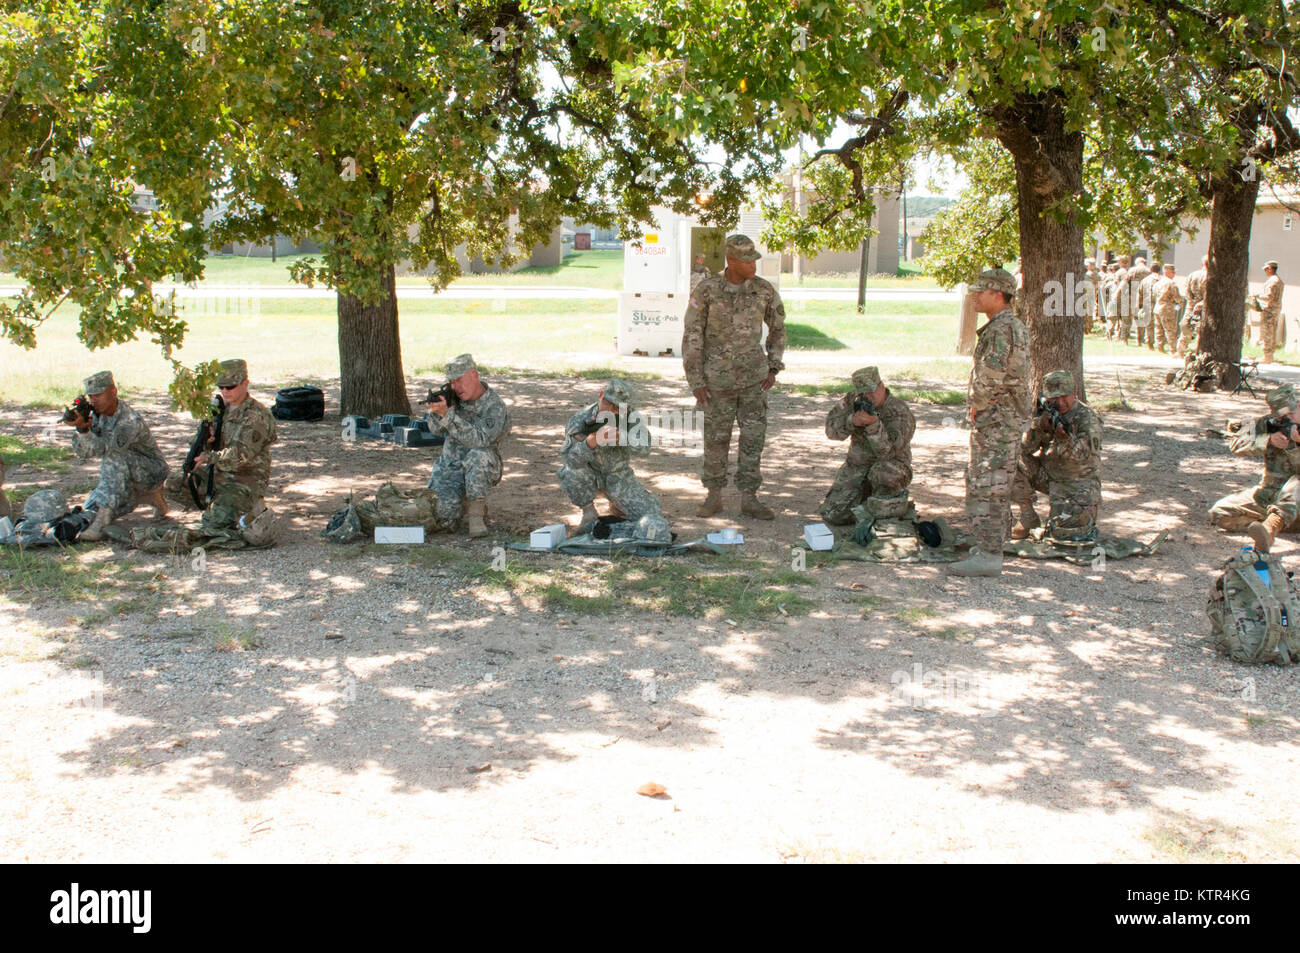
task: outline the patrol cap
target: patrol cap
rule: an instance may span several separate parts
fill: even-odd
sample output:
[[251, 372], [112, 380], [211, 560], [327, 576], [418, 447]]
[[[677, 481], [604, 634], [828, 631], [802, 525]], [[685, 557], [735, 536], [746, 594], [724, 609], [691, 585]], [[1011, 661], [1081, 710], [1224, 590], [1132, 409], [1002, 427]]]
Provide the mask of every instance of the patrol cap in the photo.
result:
[[58, 519], [69, 512], [65, 496], [59, 491], [55, 489], [43, 489], [32, 493], [24, 503], [23, 512], [23, 519], [30, 524], [44, 524]]
[[1056, 370], [1045, 375], [1043, 380], [1042, 397], [1049, 399], [1073, 394], [1075, 389], [1073, 374], [1067, 370]]
[[1264, 263], [1263, 267], [1267, 268], [1271, 267], [1276, 271], [1279, 267], [1278, 261], [1270, 259]]
[[84, 379], [83, 386], [84, 392], [88, 395], [98, 394], [116, 385], [111, 371], [105, 370], [93, 374]]
[[452, 359], [446, 366], [446, 373], [449, 381], [453, 381], [459, 378], [471, 370], [477, 369], [477, 366], [472, 356], [468, 353], [464, 353]]
[[242, 359], [233, 359], [220, 362], [220, 373], [216, 383], [220, 387], [227, 387], [236, 386], [248, 378], [248, 374], [246, 361]]
[[881, 379], [877, 366], [868, 366], [854, 371], [851, 377], [852, 384], [856, 393], [868, 393], [873, 392], [881, 385]]
[[1289, 384], [1284, 384], [1267, 392], [1265, 399], [1271, 411], [1278, 414], [1294, 410], [1297, 405], [1297, 400], [1293, 385]]
[[1001, 268], [995, 268], [982, 271], [977, 279], [970, 287], [970, 292], [978, 292], [986, 290], [993, 290], [1000, 291], [1009, 296], [1014, 296], [1016, 289], [1016, 280], [1012, 274]]
[[603, 395], [605, 399], [617, 405], [631, 406], [633, 402], [633, 392], [631, 386], [624, 380], [620, 378], [611, 378], [603, 388]]
[[727, 237], [724, 248], [724, 257], [746, 262], [752, 262], [760, 260], [762, 256], [755, 247], [753, 242], [748, 236], [741, 234], [734, 234]]

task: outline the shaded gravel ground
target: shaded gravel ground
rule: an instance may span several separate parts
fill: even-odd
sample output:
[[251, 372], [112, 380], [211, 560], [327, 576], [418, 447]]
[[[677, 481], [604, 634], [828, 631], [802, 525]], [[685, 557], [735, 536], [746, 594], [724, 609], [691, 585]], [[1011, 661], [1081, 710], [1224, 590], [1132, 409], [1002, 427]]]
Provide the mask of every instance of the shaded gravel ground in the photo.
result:
[[[1124, 382], [1135, 411], [1106, 412], [1104, 531], [1114, 535], [1173, 534], [1160, 555], [1090, 567], [1010, 559], [1001, 581], [949, 579], [940, 566], [809, 565], [812, 585], [786, 586], [813, 606], [764, 619], [678, 616], [666, 611], [584, 613], [580, 599], [546, 601], [547, 581], [595, 593], [612, 572], [656, 572], [656, 566], [511, 553], [505, 575], [489, 569], [493, 543], [438, 539], [439, 549], [326, 545], [316, 534], [350, 491], [366, 495], [386, 479], [418, 486], [428, 476], [431, 452], [338, 441], [338, 422], [282, 424], [270, 502], [290, 524], [281, 546], [270, 551], [210, 554], [200, 572], [189, 559], [85, 547], [57, 562], [90, 582], [25, 591], [21, 571], [9, 569], [0, 601], [0, 829], [0, 856], [9, 861], [794, 860], [1293, 860], [1300, 854], [1284, 809], [1299, 786], [1296, 673], [1231, 665], [1210, 649], [1204, 603], [1216, 566], [1242, 542], [1209, 528], [1203, 512], [1218, 495], [1256, 482], [1259, 464], [1233, 458], [1202, 430], [1263, 411], [1263, 402], [1166, 390], [1152, 367]], [[844, 450], [821, 433], [828, 398], [772, 396], [765, 497], [782, 512], [772, 525], [740, 520], [733, 490], [723, 519], [696, 521], [698, 453], [661, 449], [642, 467], [683, 537], [731, 524], [743, 527], [749, 579], [790, 569], [790, 546], [820, 501]], [[494, 381], [515, 408], [504, 482], [489, 507], [499, 538], [574, 516], [555, 480], [559, 427], [598, 382], [520, 378]], [[951, 423], [961, 409], [918, 404], [915, 499], [922, 513], [960, 516], [967, 433]], [[146, 406], [171, 460], [182, 457], [191, 424], [163, 412], [160, 395]], [[52, 414], [9, 408], [0, 432], [36, 435]], [[686, 406], [678, 380], [643, 385], [660, 406]], [[86, 486], [94, 471], [76, 464], [55, 483]], [[1104, 406], [1115, 382], [1089, 378], [1094, 405]], [[635, 789], [652, 780], [668, 788], [663, 798], [639, 797]], [[11, 468], [11, 486], [37, 479]], [[688, 557], [704, 573], [711, 557]]]

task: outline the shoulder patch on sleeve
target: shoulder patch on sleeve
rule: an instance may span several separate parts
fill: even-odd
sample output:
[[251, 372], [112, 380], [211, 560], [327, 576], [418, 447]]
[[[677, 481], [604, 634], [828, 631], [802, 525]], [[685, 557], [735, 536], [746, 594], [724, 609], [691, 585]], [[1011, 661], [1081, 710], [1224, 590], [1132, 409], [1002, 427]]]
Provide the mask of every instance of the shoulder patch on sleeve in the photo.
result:
[[689, 301], [689, 306], [697, 309], [701, 306], [701, 302], [695, 297], [691, 297]]

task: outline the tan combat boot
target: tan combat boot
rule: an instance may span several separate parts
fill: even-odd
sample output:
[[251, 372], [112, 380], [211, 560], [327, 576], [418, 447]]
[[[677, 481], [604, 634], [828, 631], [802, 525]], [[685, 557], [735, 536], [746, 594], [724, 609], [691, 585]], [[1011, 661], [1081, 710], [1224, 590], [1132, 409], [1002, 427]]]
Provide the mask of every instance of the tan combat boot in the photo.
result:
[[1254, 548], [1260, 553], [1268, 553], [1276, 538], [1277, 534], [1282, 531], [1284, 524], [1284, 519], [1282, 515], [1275, 512], [1270, 512], [1263, 522], [1253, 522], [1247, 527], [1246, 532], [1254, 542]]
[[488, 535], [488, 530], [485, 522], [486, 514], [486, 499], [481, 498], [467, 501], [467, 529], [469, 538], [478, 538]]
[[156, 520], [166, 517], [169, 511], [169, 505], [164, 495], [162, 487], [158, 487], [141, 495], [140, 502], [152, 507], [152, 518]]
[[1029, 538], [1032, 530], [1040, 527], [1041, 523], [1035, 510], [1031, 507], [1022, 507], [1019, 521], [1012, 527], [1010, 535], [1013, 540], [1021, 540]]
[[741, 496], [742, 501], [741, 510], [742, 514], [763, 520], [773, 520], [776, 514], [768, 507], [757, 499], [756, 491], [742, 491]]
[[697, 509], [696, 516], [702, 518], [711, 517], [717, 515], [722, 509], [722, 498], [720, 488], [709, 488], [706, 498], [703, 502]]
[[112, 521], [111, 511], [105, 506], [95, 511], [95, 516], [91, 524], [77, 536], [77, 542], [97, 542], [103, 540], [105, 535], [104, 531]]
[[953, 563], [949, 567], [949, 574], [960, 576], [978, 576], [995, 577], [1001, 574], [1003, 561], [1001, 554], [995, 556], [983, 553], [979, 548], [975, 546], [966, 559]]

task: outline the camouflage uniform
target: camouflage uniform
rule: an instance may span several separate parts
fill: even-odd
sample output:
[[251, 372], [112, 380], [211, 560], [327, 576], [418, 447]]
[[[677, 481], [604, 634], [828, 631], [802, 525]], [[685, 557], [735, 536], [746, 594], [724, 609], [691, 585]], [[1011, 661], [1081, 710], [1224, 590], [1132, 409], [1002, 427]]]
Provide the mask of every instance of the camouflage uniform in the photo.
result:
[[1134, 322], [1137, 327], [1137, 344], [1140, 348], [1144, 343], [1150, 349], [1155, 350], [1156, 323], [1154, 319], [1154, 285], [1160, 278], [1163, 272], [1148, 270], [1137, 286], [1138, 307]]
[[74, 432], [71, 445], [80, 458], [87, 459], [93, 456], [102, 456], [99, 482], [86, 500], [85, 509], [106, 508], [114, 520], [133, 511], [138, 504], [139, 496], [161, 488], [168, 474], [169, 467], [159, 450], [148, 425], [140, 413], [119, 398], [116, 412], [110, 417], [93, 415], [90, 430], [85, 433]]
[[1188, 350], [1197, 334], [1202, 315], [1196, 311], [1196, 306], [1204, 303], [1207, 274], [1207, 269], [1203, 266], [1188, 276], [1187, 284], [1185, 317], [1177, 344], [1177, 351], [1180, 355]]
[[[1100, 469], [1101, 420], [1083, 401], [1076, 401], [1069, 411], [1061, 415], [1067, 433], [1065, 437], [1041, 429], [1035, 419], [1021, 438], [1017, 468], [1011, 496], [1024, 515], [1032, 512], [1037, 493], [1047, 493], [1050, 503], [1049, 534], [1063, 539], [1094, 538], [1101, 493]], [[1045, 376], [1043, 396], [1049, 399], [1075, 393], [1073, 375], [1066, 371], [1055, 371]], [[1027, 523], [1022, 517], [1022, 525], [1037, 525], [1036, 517]]]
[[1289, 412], [1295, 405], [1294, 389], [1288, 384], [1268, 392], [1267, 399], [1271, 413], [1255, 420], [1252, 426], [1242, 428], [1229, 442], [1230, 452], [1241, 456], [1264, 457], [1264, 474], [1258, 486], [1227, 495], [1215, 503], [1209, 511], [1212, 524], [1230, 531], [1241, 530], [1275, 512], [1283, 517], [1285, 532], [1300, 532], [1300, 445], [1291, 443], [1283, 450], [1269, 444], [1268, 422]]
[[1155, 328], [1157, 332], [1157, 346], [1163, 351], [1174, 348], [1178, 337], [1178, 318], [1179, 308], [1186, 300], [1178, 286], [1176, 278], [1161, 276], [1153, 283], [1152, 294], [1154, 308]]
[[[779, 294], [772, 284], [757, 275], [733, 286], [722, 273], [704, 278], [692, 294], [685, 314], [682, 347], [684, 369], [690, 390], [708, 387], [711, 397], [704, 409], [704, 449], [701, 482], [709, 490], [725, 487], [733, 422], [740, 426], [735, 484], [740, 491], [756, 491], [761, 484], [760, 464], [767, 424], [767, 394], [760, 386], [767, 376], [785, 369], [782, 360], [785, 347], [785, 313]], [[765, 354], [760, 342], [763, 324], [768, 328]]]
[[882, 382], [875, 367], [867, 367], [853, 373], [854, 391], [836, 403], [828, 413], [825, 426], [827, 438], [838, 441], [851, 438], [848, 454], [819, 510], [820, 514], [828, 524], [849, 524], [855, 521], [851, 508], [865, 501], [867, 511], [878, 517], [901, 516], [907, 501], [907, 489], [913, 479], [910, 445], [915, 429], [915, 419], [907, 404], [887, 391], [885, 400], [874, 414], [876, 421], [863, 427], [855, 427], [852, 423], [854, 397], [860, 394], [872, 394]]
[[644, 425], [637, 425], [636, 415], [631, 406], [631, 391], [627, 384], [618, 378], [610, 381], [602, 392], [606, 399], [618, 405], [618, 415], [627, 431], [627, 443], [603, 445], [598, 441], [595, 449], [590, 448], [583, 437], [573, 437], [589, 419], [598, 419], [600, 400], [571, 416], [565, 430], [565, 441], [561, 451], [563, 464], [557, 472], [564, 490], [574, 505], [585, 508], [593, 504], [598, 492], [604, 491], [611, 503], [632, 522], [646, 515], [662, 516], [660, 502], [638, 482], [631, 466], [632, 454], [645, 454], [649, 448], [649, 437]]
[[972, 523], [973, 536], [983, 553], [1000, 557], [1010, 522], [1010, 493], [1017, 460], [1017, 446], [1031, 409], [1029, 390], [1030, 369], [1027, 328], [1006, 307], [979, 329], [968, 393], [968, 406], [974, 413], [970, 441], [970, 460], [966, 476], [966, 509]]
[[1276, 272], [1276, 262], [1268, 262], [1275, 268], [1275, 273], [1266, 280], [1263, 293], [1258, 299], [1261, 315], [1259, 323], [1260, 333], [1260, 348], [1264, 353], [1266, 361], [1271, 362], [1276, 347], [1277, 325], [1281, 312], [1284, 284]]
[[1077, 287], [1083, 289], [1086, 294], [1084, 316], [1084, 334], [1092, 333], [1099, 318], [1099, 297], [1101, 286], [1101, 275], [1097, 270], [1092, 259], [1086, 259], [1084, 277]]
[[[432, 432], [445, 434], [447, 438], [427, 484], [438, 495], [437, 514], [443, 530], [452, 531], [465, 511], [465, 500], [486, 499], [490, 488], [500, 482], [503, 470], [499, 447], [510, 428], [509, 414], [503, 401], [496, 392], [484, 384], [484, 394], [472, 401], [461, 401], [441, 417], [431, 413], [427, 416]], [[455, 379], [459, 374], [453, 376], [449, 369], [449, 379]]]
[[1117, 273], [1108, 269], [1103, 273], [1101, 287], [1101, 305], [1105, 323], [1105, 333], [1108, 338], [1114, 337], [1118, 329], [1118, 321], [1116, 305]]
[[1141, 320], [1140, 309], [1140, 288], [1142, 280], [1150, 275], [1150, 271], [1143, 265], [1136, 265], [1126, 270], [1121, 269], [1116, 289], [1116, 305], [1119, 318], [1119, 337], [1126, 344], [1135, 321]]

